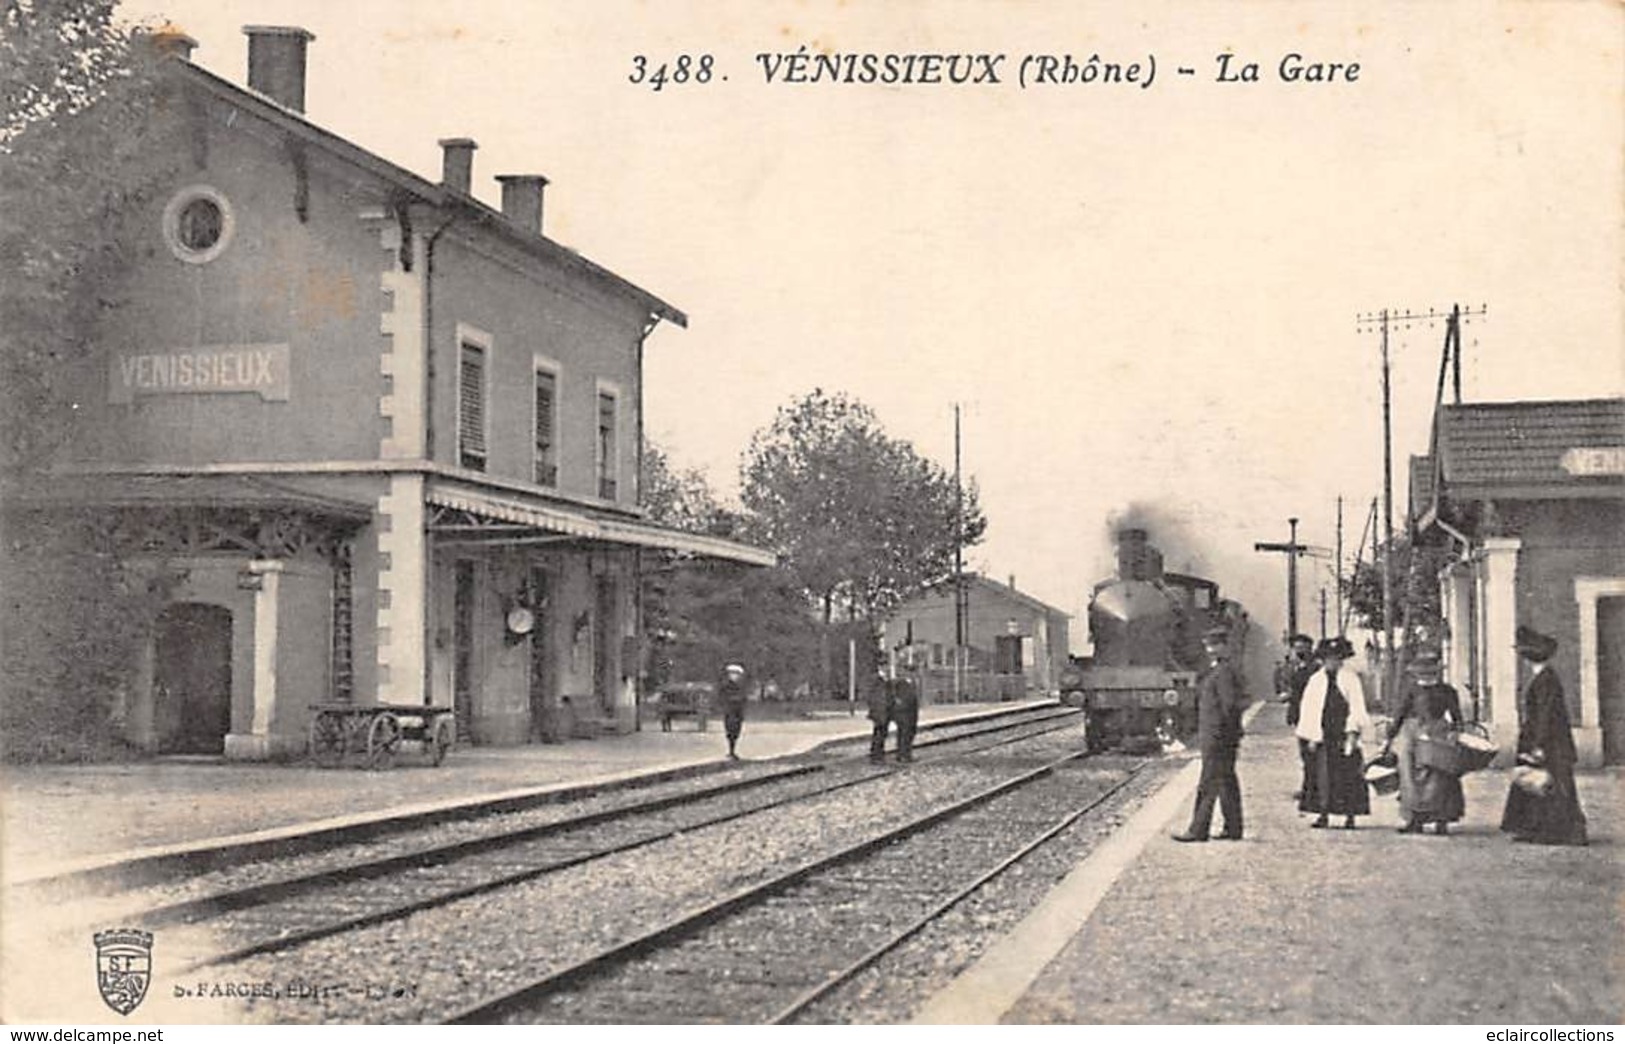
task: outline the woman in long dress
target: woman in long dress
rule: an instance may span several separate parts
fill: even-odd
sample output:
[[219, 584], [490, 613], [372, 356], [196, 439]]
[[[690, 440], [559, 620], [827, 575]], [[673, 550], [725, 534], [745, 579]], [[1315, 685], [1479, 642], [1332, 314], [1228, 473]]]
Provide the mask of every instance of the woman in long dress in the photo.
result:
[[1464, 814], [1465, 806], [1460, 777], [1418, 761], [1418, 740], [1433, 736], [1444, 737], [1461, 719], [1460, 701], [1456, 691], [1439, 679], [1439, 661], [1436, 654], [1423, 652], [1406, 667], [1413, 679], [1389, 728], [1388, 742], [1399, 739], [1397, 754], [1400, 785], [1401, 833], [1422, 833], [1425, 823], [1435, 823], [1435, 834], [1448, 834], [1448, 823], [1458, 821]]
[[1514, 784], [1509, 792], [1500, 829], [1513, 835], [1513, 840], [1544, 844], [1583, 845], [1587, 843], [1586, 820], [1578, 801], [1574, 770], [1577, 758], [1562, 684], [1548, 663], [1557, 646], [1556, 640], [1526, 627], [1518, 627], [1515, 640], [1518, 652], [1535, 670], [1520, 699], [1520, 728], [1517, 747], [1518, 763], [1543, 768], [1550, 776], [1550, 786], [1541, 794]]
[[1354, 650], [1345, 638], [1324, 638], [1315, 651], [1323, 666], [1305, 685], [1296, 735], [1307, 742], [1309, 758], [1299, 810], [1317, 813], [1312, 828], [1326, 828], [1332, 815], [1344, 816], [1344, 829], [1355, 829], [1355, 816], [1370, 814], [1369, 801], [1358, 740], [1369, 723], [1362, 684], [1356, 672], [1344, 665]]

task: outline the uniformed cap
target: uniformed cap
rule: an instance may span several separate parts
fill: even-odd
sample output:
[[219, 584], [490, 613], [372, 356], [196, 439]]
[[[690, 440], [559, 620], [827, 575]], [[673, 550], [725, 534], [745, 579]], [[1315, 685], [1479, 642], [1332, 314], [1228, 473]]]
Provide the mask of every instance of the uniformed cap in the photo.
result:
[[1515, 646], [1518, 652], [1534, 662], [1543, 662], [1551, 657], [1558, 645], [1557, 639], [1525, 626], [1519, 626], [1515, 633]]
[[745, 669], [741, 664], [735, 663], [729, 663], [724, 668], [725, 672], [742, 674], [745, 673]]

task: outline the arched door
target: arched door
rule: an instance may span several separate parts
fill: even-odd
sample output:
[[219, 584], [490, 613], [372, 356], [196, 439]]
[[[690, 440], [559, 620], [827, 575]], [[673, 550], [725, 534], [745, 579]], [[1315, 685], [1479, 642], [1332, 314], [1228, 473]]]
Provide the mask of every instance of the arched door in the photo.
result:
[[155, 646], [155, 720], [159, 753], [221, 754], [231, 723], [231, 612], [223, 607], [198, 603], [178, 603], [167, 608], [159, 618]]

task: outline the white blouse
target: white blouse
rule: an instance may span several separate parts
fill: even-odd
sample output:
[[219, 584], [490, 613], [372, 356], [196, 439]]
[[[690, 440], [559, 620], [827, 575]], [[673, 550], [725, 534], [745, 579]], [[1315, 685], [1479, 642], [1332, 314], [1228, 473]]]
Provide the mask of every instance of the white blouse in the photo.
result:
[[[1316, 671], [1306, 684], [1300, 706], [1300, 717], [1294, 731], [1299, 738], [1315, 742], [1323, 740], [1321, 721], [1327, 690], [1327, 675], [1325, 669]], [[1364, 733], [1370, 725], [1362, 684], [1358, 674], [1345, 663], [1339, 669], [1336, 676], [1338, 690], [1349, 705], [1349, 713], [1345, 731]]]

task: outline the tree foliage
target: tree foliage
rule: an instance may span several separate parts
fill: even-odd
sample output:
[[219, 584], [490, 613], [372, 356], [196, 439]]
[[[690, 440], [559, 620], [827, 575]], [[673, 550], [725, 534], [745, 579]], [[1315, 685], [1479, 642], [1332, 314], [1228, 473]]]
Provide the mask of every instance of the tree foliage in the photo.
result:
[[146, 207], [161, 176], [182, 152], [175, 143], [179, 121], [155, 118], [172, 105], [155, 53], [114, 21], [115, 0], [11, 0], [0, 11], [0, 268], [7, 274], [0, 282], [0, 472], [35, 465], [47, 456], [71, 423], [79, 398], [92, 392], [80, 384], [76, 361], [95, 357], [98, 326], [118, 307], [121, 275], [134, 257], [128, 225]]
[[[0, 328], [0, 478], [45, 467], [75, 420], [78, 403], [101, 388], [83, 382], [84, 365], [98, 363], [104, 325], [117, 319], [123, 274], [137, 258], [131, 223], [149, 208], [162, 177], [184, 150], [175, 145], [181, 121], [157, 119], [172, 104], [155, 53], [114, 22], [113, 0], [11, 0], [0, 7]], [[122, 711], [138, 649], [149, 639], [170, 585], [160, 564], [149, 562], [138, 568], [117, 554], [93, 512], [59, 512], [35, 519], [9, 513], [0, 555], [0, 662], [0, 734], [7, 759], [78, 759], [122, 753]]]
[[[787, 692], [814, 675], [819, 643], [807, 602], [791, 576], [780, 567], [760, 568], [664, 553], [646, 562], [644, 577], [645, 628], [652, 640], [647, 682], [653, 686], [676, 680], [703, 680], [715, 677], [726, 662], [743, 661], [758, 683], [774, 680]], [[660, 446], [646, 441], [643, 458], [643, 505], [651, 521], [688, 532], [730, 537], [743, 527], [738, 513], [723, 507], [700, 470], [678, 466]]]
[[986, 529], [973, 484], [961, 495], [952, 475], [918, 455], [910, 443], [887, 436], [869, 407], [844, 395], [816, 390], [778, 411], [773, 423], [753, 436], [742, 467], [742, 496], [754, 540], [779, 550], [797, 582], [830, 623], [837, 605], [845, 608], [850, 619], [875, 619], [928, 584], [952, 574], [957, 531], [966, 547], [978, 543]]
[[[1412, 632], [1436, 632], [1442, 618], [1437, 574], [1449, 560], [1449, 549], [1414, 543], [1406, 536], [1397, 537], [1392, 547], [1394, 598], [1397, 615], [1394, 626]], [[1379, 632], [1385, 629], [1382, 562], [1362, 561], [1343, 582], [1344, 595], [1355, 620], [1363, 627]]]

